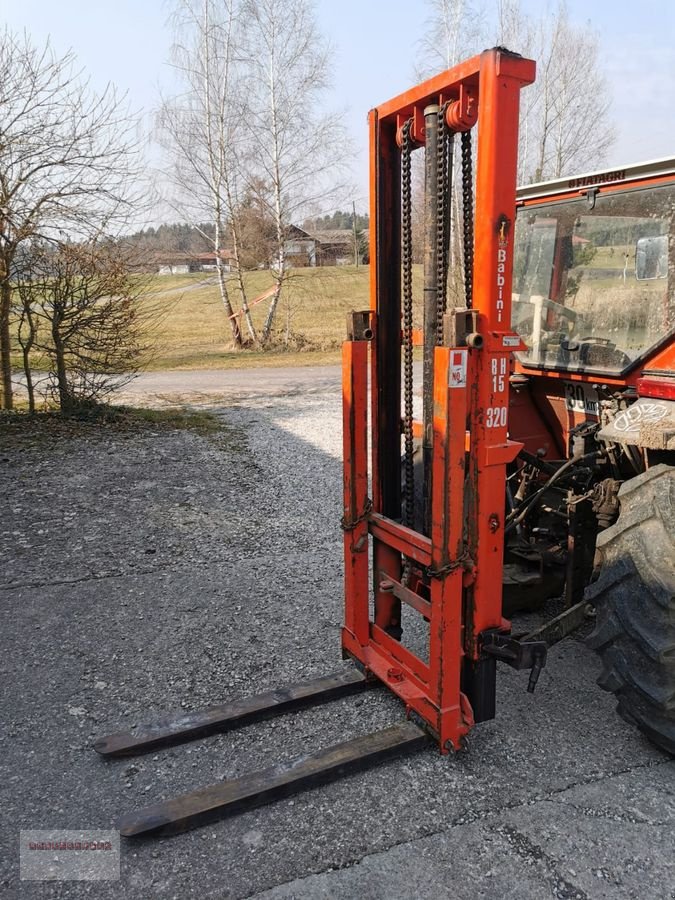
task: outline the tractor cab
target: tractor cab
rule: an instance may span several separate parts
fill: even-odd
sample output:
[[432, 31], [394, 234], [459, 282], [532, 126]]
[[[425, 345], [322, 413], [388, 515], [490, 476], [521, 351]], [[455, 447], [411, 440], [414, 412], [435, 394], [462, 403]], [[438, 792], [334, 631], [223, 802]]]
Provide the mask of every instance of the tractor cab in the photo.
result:
[[650, 389], [644, 375], [667, 381], [666, 391], [673, 391], [675, 342], [675, 158], [625, 168], [523, 187], [517, 193], [512, 300], [512, 326], [526, 346], [516, 353], [511, 397], [510, 436], [525, 443], [527, 450], [547, 457], [568, 458], [573, 452], [574, 440], [586, 422], [600, 420], [603, 408], [622, 389], [626, 407]]
[[517, 355], [522, 372], [540, 370], [588, 374], [594, 381], [603, 376], [632, 381], [631, 374], [645, 366], [672, 337], [675, 320], [675, 286], [668, 279], [668, 263], [675, 252], [675, 160], [671, 159], [621, 170], [526, 187], [519, 190], [514, 261], [512, 323], [528, 347]]

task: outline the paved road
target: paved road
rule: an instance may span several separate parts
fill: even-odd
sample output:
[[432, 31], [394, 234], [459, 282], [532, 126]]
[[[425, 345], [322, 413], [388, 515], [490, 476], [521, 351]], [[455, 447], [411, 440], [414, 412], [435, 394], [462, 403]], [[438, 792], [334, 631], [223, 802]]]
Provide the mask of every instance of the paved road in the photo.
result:
[[[317, 395], [341, 391], [341, 365], [324, 365], [322, 366], [264, 367], [257, 368], [178, 370], [142, 373], [113, 396], [114, 402], [140, 406], [161, 406], [181, 404], [216, 407], [221, 404], [231, 405], [267, 397]], [[25, 393], [22, 376], [15, 372], [14, 389], [19, 394]], [[421, 377], [421, 363], [415, 363], [415, 382]], [[39, 390], [45, 378], [38, 373], [34, 379]]]
[[[215, 407], [243, 403], [265, 397], [312, 395], [341, 391], [341, 368], [338, 364], [325, 366], [267, 367], [256, 368], [180, 370], [142, 373], [114, 394], [112, 401], [120, 404], [155, 407], [185, 405], [200, 407]], [[23, 376], [16, 371], [13, 378], [14, 391], [19, 396], [26, 395]], [[35, 372], [34, 383], [39, 394], [46, 384], [46, 376]]]
[[196, 282], [191, 282], [172, 288], [162, 290], [161, 279], [157, 285], [157, 293], [164, 295], [177, 293], [182, 294], [199, 290], [209, 286], [216, 285], [218, 284], [218, 276], [211, 276]]
[[118, 398], [126, 402], [138, 402], [146, 404], [180, 402], [195, 404], [242, 401], [263, 396], [287, 396], [301, 394], [316, 394], [340, 390], [341, 384], [341, 367], [337, 365], [324, 366], [288, 367], [270, 367], [216, 370], [192, 370], [143, 373], [123, 389]]

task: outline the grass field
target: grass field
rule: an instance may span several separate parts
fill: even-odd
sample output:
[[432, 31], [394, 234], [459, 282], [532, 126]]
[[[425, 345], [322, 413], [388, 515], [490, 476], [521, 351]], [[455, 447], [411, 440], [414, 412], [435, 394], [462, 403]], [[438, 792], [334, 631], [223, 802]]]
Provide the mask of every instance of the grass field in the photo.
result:
[[[261, 366], [289, 366], [339, 363], [341, 356], [341, 346], [346, 336], [346, 318], [349, 311], [369, 308], [369, 266], [349, 267], [294, 268], [285, 284], [277, 312], [273, 347], [264, 351], [233, 350], [230, 329], [221, 301], [215, 278], [202, 274], [179, 276], [156, 276], [151, 284], [152, 303], [167, 304], [159, 326], [152, 336], [156, 351], [147, 368], [153, 370], [200, 368], [239, 368]], [[273, 285], [270, 271], [258, 271], [246, 274], [245, 281], [249, 303]], [[422, 265], [414, 265], [413, 272], [415, 307], [415, 325], [421, 328]], [[262, 328], [269, 301], [263, 301], [251, 308], [256, 329]], [[233, 277], [228, 281], [233, 309], [238, 310], [240, 306], [236, 282]], [[291, 340], [286, 343], [287, 325]]]
[[[313, 365], [337, 363], [341, 360], [341, 346], [346, 336], [346, 318], [349, 311], [369, 308], [369, 266], [291, 269], [278, 305], [272, 345], [264, 350], [233, 350], [231, 330], [221, 299], [215, 275], [204, 273], [176, 276], [152, 276], [147, 287], [147, 319], [153, 323], [145, 341], [151, 347], [144, 370], [155, 370]], [[245, 284], [255, 326], [261, 330], [269, 307], [269, 299], [254, 305], [254, 300], [273, 285], [270, 271], [261, 270], [245, 274]], [[414, 266], [413, 277], [416, 298], [415, 315], [416, 325], [421, 324], [421, 266]], [[241, 305], [236, 279], [231, 275], [228, 284], [233, 310], [238, 311]], [[31, 355], [34, 371], [39, 372], [47, 368], [47, 362], [38, 352]], [[19, 347], [15, 345], [12, 355], [13, 366], [19, 371], [23, 366]], [[244, 339], [248, 336], [245, 323], [241, 322]]]
[[[307, 365], [339, 361], [341, 344], [345, 337], [346, 315], [351, 309], [366, 309], [369, 304], [369, 267], [363, 266], [296, 269], [292, 271], [284, 288], [277, 313], [274, 348], [264, 351], [233, 351], [230, 330], [215, 279], [201, 274], [181, 276], [157, 276], [152, 283], [152, 303], [166, 304], [152, 340], [157, 349], [148, 369], [218, 368], [260, 366]], [[250, 303], [273, 284], [270, 271], [247, 273], [246, 286]], [[261, 328], [268, 308], [268, 300], [251, 307], [256, 328]], [[237, 310], [241, 307], [234, 278], [228, 280], [233, 308]], [[286, 345], [286, 326], [291, 337]]]

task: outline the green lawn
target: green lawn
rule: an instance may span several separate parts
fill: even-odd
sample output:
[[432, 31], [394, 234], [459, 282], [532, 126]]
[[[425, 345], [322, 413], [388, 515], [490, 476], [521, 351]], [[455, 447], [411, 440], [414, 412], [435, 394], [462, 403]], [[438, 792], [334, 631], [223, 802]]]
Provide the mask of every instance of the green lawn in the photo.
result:
[[[369, 304], [369, 268], [365, 267], [333, 267], [293, 270], [284, 288], [277, 312], [274, 347], [265, 351], [233, 351], [230, 328], [215, 279], [203, 274], [184, 276], [157, 276], [152, 283], [152, 304], [166, 302], [166, 307], [151, 339], [158, 349], [148, 368], [160, 369], [242, 367], [265, 365], [308, 365], [339, 361], [341, 344], [346, 334], [346, 314], [353, 309], [366, 309]], [[245, 283], [250, 304], [274, 283], [270, 271], [259, 271], [246, 274]], [[269, 304], [268, 299], [251, 307], [256, 329], [262, 328]], [[241, 303], [236, 280], [230, 276], [228, 284], [233, 309], [240, 310]], [[286, 345], [287, 324], [291, 338]]]

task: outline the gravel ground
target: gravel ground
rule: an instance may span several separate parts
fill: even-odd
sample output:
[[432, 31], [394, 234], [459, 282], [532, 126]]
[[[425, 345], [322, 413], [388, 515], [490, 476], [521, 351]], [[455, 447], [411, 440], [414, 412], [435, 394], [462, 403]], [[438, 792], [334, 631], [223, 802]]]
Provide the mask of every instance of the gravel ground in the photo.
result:
[[0, 476], [4, 501], [1, 540], [3, 722], [0, 766], [5, 847], [0, 882], [7, 897], [124, 897], [471, 898], [675, 898], [675, 764], [615, 716], [613, 700], [595, 686], [599, 663], [579, 640], [568, 639], [553, 649], [534, 698], [525, 692], [527, 673], [500, 670], [497, 719], [473, 730], [467, 752], [442, 759], [431, 747], [357, 776], [183, 835], [122, 844], [121, 882], [21, 883], [18, 868], [19, 829], [111, 828], [121, 812], [400, 721], [402, 709], [392, 695], [378, 691], [134, 760], [103, 761], [90, 748], [96, 737], [178, 708], [191, 709], [339, 669], [342, 576], [340, 516], [340, 408], [338, 391], [329, 383], [308, 396], [249, 396], [245, 405], [219, 406], [220, 432], [203, 433], [140, 422], [117, 427], [41, 428], [32, 433], [0, 424]]

